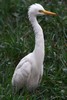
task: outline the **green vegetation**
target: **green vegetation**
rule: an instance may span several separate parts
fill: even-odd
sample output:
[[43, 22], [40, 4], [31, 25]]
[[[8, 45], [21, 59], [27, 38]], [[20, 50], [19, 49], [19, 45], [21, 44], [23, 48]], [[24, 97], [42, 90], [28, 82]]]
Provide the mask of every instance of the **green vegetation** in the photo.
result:
[[[0, 100], [67, 100], [67, 67], [66, 69], [67, 63], [66, 64], [67, 59], [67, 45], [66, 41], [67, 37], [66, 32], [67, 34], [67, 1], [65, 0], [0, 0]], [[44, 72], [43, 79], [39, 87], [34, 93], [30, 93], [25, 89], [23, 89], [19, 96], [19, 94], [14, 95], [12, 94], [11, 81], [14, 70], [20, 59], [33, 50], [34, 46], [34, 33], [30, 24], [27, 13], [28, 9], [29, 6], [35, 2], [39, 3], [43, 5], [45, 9], [55, 12], [59, 15], [57, 16], [44, 16], [38, 17], [38, 20], [43, 29], [45, 34], [45, 38], [46, 54], [44, 64]]]

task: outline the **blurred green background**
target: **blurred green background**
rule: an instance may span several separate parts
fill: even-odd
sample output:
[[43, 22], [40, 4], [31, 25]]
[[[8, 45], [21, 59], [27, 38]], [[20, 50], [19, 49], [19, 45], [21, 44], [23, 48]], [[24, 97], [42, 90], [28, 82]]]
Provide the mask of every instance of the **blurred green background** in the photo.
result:
[[[0, 0], [0, 100], [67, 100], [67, 59], [67, 1], [65, 0]], [[14, 70], [16, 66], [20, 60], [23, 57], [34, 49], [34, 42], [35, 44], [34, 37], [34, 33], [30, 23], [28, 19], [28, 13], [27, 15], [28, 8], [32, 3], [37, 3], [42, 4], [45, 9], [48, 10], [52, 11], [58, 14], [58, 16], [44, 16], [38, 17], [38, 20], [43, 29], [44, 33], [45, 45], [46, 49], [45, 50], [46, 53], [44, 63], [44, 73], [42, 81], [39, 87], [34, 93], [30, 93], [25, 89], [22, 90], [20, 94], [13, 95], [12, 92], [11, 81]]]

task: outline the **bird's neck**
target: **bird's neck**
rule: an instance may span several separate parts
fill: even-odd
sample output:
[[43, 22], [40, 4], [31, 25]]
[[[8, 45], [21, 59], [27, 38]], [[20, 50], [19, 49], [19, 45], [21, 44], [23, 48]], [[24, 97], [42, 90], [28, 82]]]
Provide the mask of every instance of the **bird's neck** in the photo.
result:
[[42, 29], [40, 25], [39, 25], [37, 20], [35, 16], [29, 16], [29, 19], [32, 25], [35, 35], [35, 47], [33, 52], [34, 52], [36, 59], [38, 59], [39, 62], [43, 63], [44, 57], [44, 38]]

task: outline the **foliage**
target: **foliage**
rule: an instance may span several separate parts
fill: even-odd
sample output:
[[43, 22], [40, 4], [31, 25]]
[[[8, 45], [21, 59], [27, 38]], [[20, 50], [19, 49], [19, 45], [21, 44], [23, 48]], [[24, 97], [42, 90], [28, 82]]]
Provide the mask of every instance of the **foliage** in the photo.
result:
[[[67, 46], [66, 42], [67, 36], [67, 1], [63, 0], [23, 0], [0, 0], [0, 100], [66, 100], [67, 98], [67, 70], [66, 65], [67, 67]], [[45, 33], [45, 43], [46, 49], [45, 47], [46, 53], [44, 64], [44, 74], [42, 82], [39, 87], [34, 93], [30, 93], [25, 89], [23, 89], [19, 96], [19, 94], [13, 95], [12, 92], [11, 84], [11, 80], [14, 70], [20, 59], [33, 50], [34, 46], [34, 34], [28, 19], [27, 13], [28, 9], [28, 7], [32, 4], [36, 2], [42, 4], [45, 8], [46, 9], [57, 13], [59, 15], [57, 16], [52, 16], [48, 17], [48, 16], [39, 17], [38, 20], [42, 27]]]

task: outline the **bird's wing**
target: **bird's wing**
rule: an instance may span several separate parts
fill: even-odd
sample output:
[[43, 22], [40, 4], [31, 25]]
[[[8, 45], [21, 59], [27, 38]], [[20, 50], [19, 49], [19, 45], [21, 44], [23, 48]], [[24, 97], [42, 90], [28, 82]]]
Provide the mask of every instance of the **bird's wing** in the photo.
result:
[[29, 79], [30, 73], [31, 75], [32, 64], [30, 59], [31, 55], [30, 53], [29, 55], [28, 55], [21, 59], [19, 63], [15, 69], [12, 80], [12, 83], [15, 82], [15, 81], [24, 83], [24, 82], [28, 77]]
[[29, 61], [25, 61], [27, 62], [22, 63], [22, 66], [21, 64], [19, 68], [19, 64], [18, 66], [14, 73], [12, 80], [12, 85], [18, 89], [16, 90], [20, 90], [23, 86], [23, 85], [27, 83], [27, 80], [30, 76], [31, 72], [31, 68], [32, 66], [30, 62]]
[[16, 70], [22, 67], [24, 63], [25, 64], [27, 62], [29, 62], [27, 58], [26, 60], [26, 57], [25, 57], [21, 59], [15, 70]]
[[30, 61], [28, 59], [24, 58], [22, 59], [21, 60], [17, 66], [15, 70], [15, 71], [20, 70], [22, 70], [19, 72], [25, 73], [23, 72], [27, 73], [30, 73], [32, 65]]

